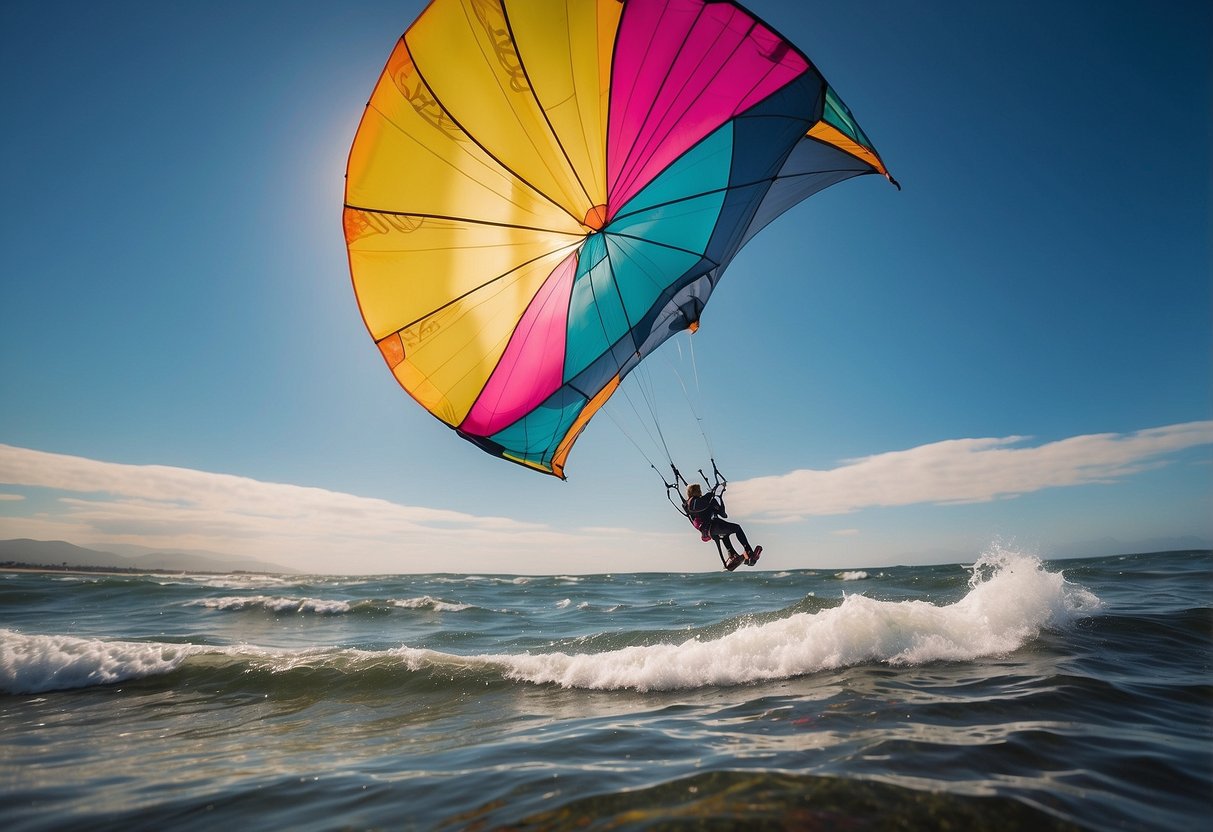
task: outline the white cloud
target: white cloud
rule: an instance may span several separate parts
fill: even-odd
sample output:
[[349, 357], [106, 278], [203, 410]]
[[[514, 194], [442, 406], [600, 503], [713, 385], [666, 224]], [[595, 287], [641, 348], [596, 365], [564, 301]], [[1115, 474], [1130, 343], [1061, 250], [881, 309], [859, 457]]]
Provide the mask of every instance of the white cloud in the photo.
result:
[[[716, 565], [697, 538], [676, 519], [656, 533], [573, 523], [559, 526], [417, 506], [315, 488], [165, 466], [121, 464], [0, 445], [0, 485], [50, 490], [53, 500], [4, 496], [0, 538], [62, 539], [83, 545], [129, 543], [164, 549], [195, 549], [263, 559], [305, 571], [332, 573], [405, 572], [577, 572], [711, 569]], [[795, 522], [812, 516], [839, 515], [874, 507], [977, 502], [1016, 496], [1047, 488], [1115, 481], [1166, 463], [1168, 454], [1213, 442], [1213, 422], [1195, 422], [1123, 434], [1085, 435], [1033, 446], [1021, 437], [952, 440], [850, 460], [830, 470], [806, 470], [730, 483], [729, 506], [754, 538], [751, 522]], [[862, 538], [854, 528], [833, 532], [849, 544]], [[785, 559], [801, 558], [793, 546], [786, 546]]]
[[7, 493], [0, 493], [0, 501], [21, 501], [26, 499], [23, 495]]
[[271, 560], [286, 566], [315, 572], [526, 571], [535, 553], [572, 549], [606, 563], [621, 550], [624, 531], [595, 529], [589, 534], [566, 533], [538, 523], [401, 504], [317, 488], [258, 481], [250, 478], [164, 466], [114, 463], [0, 445], [0, 483], [68, 492], [57, 500], [53, 511], [0, 518], [0, 537], [63, 539], [83, 544], [128, 543], [167, 549], [200, 549]]
[[1132, 433], [1083, 435], [1035, 446], [1025, 446], [1026, 437], [956, 439], [846, 461], [838, 467], [827, 470], [804, 469], [730, 484], [730, 506], [749, 518], [774, 522], [795, 522], [813, 516], [838, 515], [875, 507], [982, 502], [1021, 495], [1048, 488], [1112, 482], [1167, 463], [1164, 456], [1184, 449], [1213, 443], [1213, 421], [1200, 421], [1145, 430]]

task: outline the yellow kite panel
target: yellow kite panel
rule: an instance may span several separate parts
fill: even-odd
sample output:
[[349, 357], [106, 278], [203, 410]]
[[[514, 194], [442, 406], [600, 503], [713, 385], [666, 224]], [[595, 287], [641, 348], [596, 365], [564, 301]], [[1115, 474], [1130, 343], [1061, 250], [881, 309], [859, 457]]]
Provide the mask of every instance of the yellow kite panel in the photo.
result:
[[515, 271], [446, 306], [434, 314], [400, 332], [405, 358], [393, 370], [404, 387], [434, 415], [453, 426], [458, 425], [467, 414], [505, 349], [521, 315], [542, 284], [568, 253], [562, 250], [521, 266]]
[[347, 208], [347, 233], [351, 226], [362, 226], [365, 230], [348, 245], [356, 295], [369, 331], [376, 341], [432, 314], [451, 301], [512, 274], [525, 263], [547, 255], [565, 255], [581, 242], [580, 238], [548, 232], [526, 231], [511, 227], [360, 212]]
[[520, 179], [549, 198], [576, 220], [583, 218], [594, 203], [579, 182], [540, 108], [521, 64], [498, 0], [462, 0], [462, 2], [432, 3], [404, 37], [415, 64], [425, 69], [425, 82], [445, 111], [493, 157]]
[[622, 6], [617, 0], [507, 0], [505, 6], [518, 52], [526, 57], [525, 67], [531, 86], [592, 204], [598, 205], [606, 203], [606, 135], [610, 82], [611, 57]]

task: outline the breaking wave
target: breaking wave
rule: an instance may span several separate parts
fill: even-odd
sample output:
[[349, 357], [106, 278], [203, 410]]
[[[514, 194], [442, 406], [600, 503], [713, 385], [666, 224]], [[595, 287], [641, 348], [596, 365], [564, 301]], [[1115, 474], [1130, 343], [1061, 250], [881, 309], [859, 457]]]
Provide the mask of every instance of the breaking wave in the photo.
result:
[[938, 661], [964, 661], [1012, 652], [1038, 636], [1047, 627], [1061, 626], [1100, 607], [1099, 599], [1086, 590], [1068, 583], [1061, 574], [1047, 571], [1036, 558], [995, 549], [972, 566], [969, 592], [960, 601], [943, 607], [919, 600], [891, 602], [850, 594], [838, 606], [814, 612], [801, 612], [767, 623], [743, 626], [715, 640], [694, 638], [675, 644], [636, 646], [599, 653], [549, 653], [459, 658], [433, 651], [402, 648], [397, 651], [411, 668], [420, 669], [430, 665], [479, 662], [499, 669], [508, 679], [573, 688], [659, 690], [735, 685], [793, 677], [841, 667], [870, 663], [909, 665]]
[[447, 601], [427, 595], [419, 597], [402, 599], [347, 601], [343, 600], [255, 595], [199, 599], [187, 602], [186, 606], [195, 606], [222, 611], [262, 610], [275, 613], [309, 613], [321, 615], [335, 615], [358, 612], [385, 612], [395, 609], [428, 610], [443, 612], [457, 612], [478, 608], [473, 605]]
[[[30, 635], [0, 628], [0, 691], [28, 693], [103, 685], [188, 670], [194, 665], [236, 664], [243, 671], [268, 671], [277, 679], [297, 671], [331, 673], [357, 684], [358, 673], [421, 675], [455, 682], [471, 673], [480, 685], [490, 679], [588, 689], [665, 690], [737, 685], [793, 677], [841, 667], [871, 663], [913, 665], [936, 661], [966, 661], [1015, 651], [1048, 629], [1100, 609], [1100, 600], [1028, 556], [995, 550], [972, 566], [968, 593], [954, 604], [936, 605], [922, 600], [882, 601], [857, 594], [845, 596], [838, 606], [794, 612], [773, 621], [743, 624], [718, 637], [697, 636], [677, 643], [647, 644], [593, 652], [460, 655], [404, 646], [380, 651], [330, 647], [291, 651], [242, 646], [224, 647], [80, 638], [62, 635]], [[254, 596], [198, 601], [216, 609], [305, 610], [323, 614], [350, 611], [348, 602]], [[426, 596], [389, 603], [400, 606], [440, 610], [468, 608]]]

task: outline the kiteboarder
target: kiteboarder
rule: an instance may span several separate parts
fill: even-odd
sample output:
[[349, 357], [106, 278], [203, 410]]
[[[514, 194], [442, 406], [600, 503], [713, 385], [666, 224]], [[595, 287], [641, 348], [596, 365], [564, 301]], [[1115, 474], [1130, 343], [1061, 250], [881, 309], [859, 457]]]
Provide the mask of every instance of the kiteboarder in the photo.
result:
[[[728, 553], [728, 558], [724, 565], [728, 571], [732, 571], [743, 563], [751, 567], [757, 562], [762, 550], [761, 546], [752, 548], [741, 526], [726, 519], [727, 514], [722, 497], [716, 493], [720, 483], [705, 495], [698, 483], [688, 484], [684, 505], [688, 517], [694, 526], [700, 530], [703, 541], [714, 540], [722, 542]], [[737, 553], [730, 538], [734, 534], [743, 547], [746, 553], [744, 557]]]

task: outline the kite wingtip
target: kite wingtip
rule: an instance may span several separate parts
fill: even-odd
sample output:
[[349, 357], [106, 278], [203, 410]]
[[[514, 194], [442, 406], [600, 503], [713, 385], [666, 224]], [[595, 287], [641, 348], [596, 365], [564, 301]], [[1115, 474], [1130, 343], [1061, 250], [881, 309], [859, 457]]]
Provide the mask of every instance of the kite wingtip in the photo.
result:
[[886, 171], [885, 175], [889, 182], [896, 187], [898, 191], [902, 190], [900, 183]]

